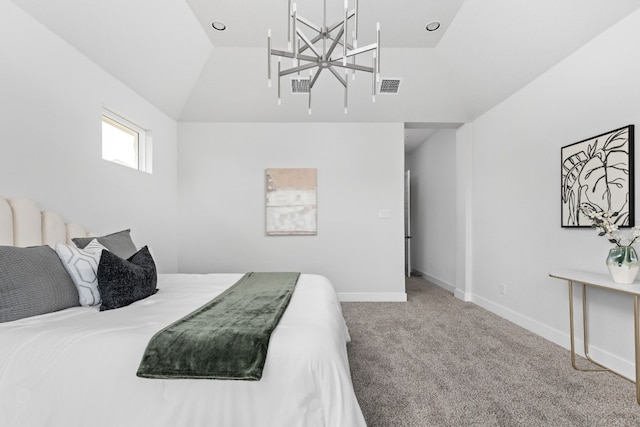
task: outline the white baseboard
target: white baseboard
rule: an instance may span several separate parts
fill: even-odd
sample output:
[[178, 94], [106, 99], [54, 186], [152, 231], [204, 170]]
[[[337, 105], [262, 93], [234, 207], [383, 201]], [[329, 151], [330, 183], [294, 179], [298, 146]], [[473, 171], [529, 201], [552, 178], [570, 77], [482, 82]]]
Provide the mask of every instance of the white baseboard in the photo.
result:
[[433, 276], [420, 271], [414, 269], [415, 272], [422, 276], [425, 280], [446, 290], [449, 292], [453, 293], [455, 297], [464, 301], [471, 301], [471, 297], [462, 291], [457, 289], [454, 285], [437, 278]]
[[[514, 311], [477, 295], [472, 295], [471, 301], [481, 307], [558, 345], [570, 351], [570, 336], [565, 333]], [[591, 346], [589, 350], [592, 359], [631, 380], [635, 381], [635, 364], [605, 351], [597, 347]], [[576, 353], [584, 358], [584, 341], [576, 337], [575, 342]], [[567, 356], [567, 364], [571, 364], [569, 353]]]
[[[632, 381], [635, 381], [635, 366], [633, 362], [630, 362], [594, 346], [590, 346], [590, 355], [592, 359], [601, 364], [616, 372], [622, 376]], [[582, 350], [583, 346], [583, 342], [576, 340], [576, 346]], [[583, 351], [579, 353], [584, 357]]]
[[454, 293], [456, 289], [455, 286], [431, 275], [415, 270], [420, 274], [422, 274], [422, 277], [429, 282], [438, 286], [448, 291], [449, 292]]
[[472, 294], [468, 293], [467, 293], [456, 288], [454, 291], [454, 295], [456, 298], [465, 302], [471, 302], [472, 300]]
[[407, 294], [402, 292], [395, 293], [385, 292], [354, 293], [352, 292], [338, 292], [338, 297], [341, 302], [407, 302]]

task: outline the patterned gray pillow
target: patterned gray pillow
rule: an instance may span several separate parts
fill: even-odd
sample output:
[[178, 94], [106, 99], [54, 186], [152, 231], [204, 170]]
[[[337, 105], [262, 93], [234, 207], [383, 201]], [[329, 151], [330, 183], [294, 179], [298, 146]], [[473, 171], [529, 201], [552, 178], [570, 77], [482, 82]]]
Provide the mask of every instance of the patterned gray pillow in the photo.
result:
[[111, 252], [123, 259], [127, 259], [138, 251], [130, 236], [130, 229], [126, 229], [118, 232], [99, 237], [73, 238], [72, 240], [80, 249], [84, 249], [92, 240], [97, 239], [99, 243], [106, 247]]
[[48, 246], [39, 246], [24, 248], [5, 246], [0, 246], [0, 323], [52, 312], [79, 305], [79, 296], [74, 284], [54, 250]]
[[73, 281], [79, 294], [79, 301], [81, 306], [90, 306], [100, 304], [101, 300], [98, 288], [97, 275], [98, 264], [102, 253], [106, 248], [94, 239], [83, 250], [73, 245], [66, 245], [58, 242], [55, 246], [56, 253], [62, 262], [63, 266]]

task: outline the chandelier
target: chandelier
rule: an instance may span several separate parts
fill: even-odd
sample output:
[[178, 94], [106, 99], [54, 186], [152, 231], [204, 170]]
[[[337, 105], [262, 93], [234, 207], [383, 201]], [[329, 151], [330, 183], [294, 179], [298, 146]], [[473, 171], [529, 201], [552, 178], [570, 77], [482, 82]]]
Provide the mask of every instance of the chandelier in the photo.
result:
[[[283, 76], [296, 75], [290, 78], [292, 93], [308, 93], [308, 108], [311, 115], [311, 95], [313, 87], [324, 70], [329, 72], [344, 86], [344, 111], [347, 115], [349, 72], [354, 80], [356, 71], [366, 72], [372, 74], [372, 101], [375, 102], [376, 84], [380, 79], [380, 23], [377, 23], [377, 30], [376, 42], [362, 47], [358, 47], [358, 0], [355, 0], [354, 8], [349, 11], [348, 0], [344, 0], [344, 15], [337, 21], [328, 25], [326, 0], [324, 2], [323, 25], [316, 25], [298, 13], [296, 4], [289, 0], [288, 5], [289, 15], [287, 32], [288, 36], [288, 46], [286, 51], [271, 48], [271, 29], [268, 30], [268, 87], [272, 86], [272, 56], [278, 57], [277, 73], [278, 105], [281, 105], [281, 80]], [[356, 64], [356, 56], [367, 52], [373, 53], [370, 65]], [[292, 67], [282, 69], [281, 58], [289, 58], [293, 60]], [[302, 76], [301, 71], [309, 70], [308, 76]], [[310, 35], [306, 34], [303, 29], [310, 31]]]

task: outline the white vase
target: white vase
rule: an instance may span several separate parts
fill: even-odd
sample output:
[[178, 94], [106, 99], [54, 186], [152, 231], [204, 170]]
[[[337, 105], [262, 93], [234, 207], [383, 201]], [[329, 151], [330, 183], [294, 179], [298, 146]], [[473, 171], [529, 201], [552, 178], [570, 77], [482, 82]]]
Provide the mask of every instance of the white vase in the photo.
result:
[[610, 250], [607, 259], [607, 266], [614, 282], [620, 284], [630, 284], [634, 282], [640, 268], [640, 264], [636, 252], [632, 246], [616, 246]]

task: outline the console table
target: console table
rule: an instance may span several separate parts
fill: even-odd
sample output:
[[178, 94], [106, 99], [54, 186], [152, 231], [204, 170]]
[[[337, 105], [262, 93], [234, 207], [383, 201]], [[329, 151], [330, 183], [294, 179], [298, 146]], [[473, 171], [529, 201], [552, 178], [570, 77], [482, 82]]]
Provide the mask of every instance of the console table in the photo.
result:
[[[636, 282], [629, 285], [625, 285], [614, 283], [609, 275], [601, 273], [588, 272], [576, 270], [568, 270], [549, 273], [550, 277], [566, 280], [568, 284], [569, 294], [569, 314], [570, 328], [571, 362], [574, 369], [581, 371], [607, 371], [612, 372], [626, 379], [627, 378], [595, 361], [589, 356], [587, 309], [587, 286], [595, 287], [629, 295], [633, 297], [634, 307], [634, 335], [635, 357], [635, 372], [636, 400], [640, 405], [640, 333], [639, 310], [640, 283]], [[573, 293], [573, 287], [574, 283], [582, 286], [582, 311], [584, 351], [587, 360], [600, 367], [600, 369], [586, 369], [577, 367], [575, 353], [574, 330]]]

